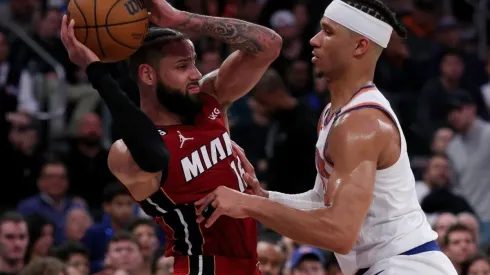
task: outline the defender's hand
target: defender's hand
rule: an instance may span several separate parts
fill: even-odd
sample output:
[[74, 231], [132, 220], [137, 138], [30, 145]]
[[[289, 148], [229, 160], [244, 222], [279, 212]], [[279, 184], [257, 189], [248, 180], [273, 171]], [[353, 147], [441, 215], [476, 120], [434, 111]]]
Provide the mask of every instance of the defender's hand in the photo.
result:
[[234, 151], [238, 156], [241, 162], [243, 168], [245, 172], [243, 178], [250, 189], [253, 191], [254, 195], [260, 196], [262, 197], [269, 198], [269, 192], [261, 188], [259, 181], [256, 176], [255, 171], [253, 165], [249, 161], [246, 156], [243, 149], [234, 142], [232, 140], [232, 147]]
[[247, 217], [244, 210], [248, 195], [223, 186], [220, 186], [214, 191], [203, 198], [194, 203], [197, 208], [196, 213], [198, 217], [197, 222], [200, 223], [207, 219], [201, 214], [209, 207], [213, 207], [214, 210], [210, 217], [206, 221], [205, 225], [208, 229], [221, 215], [225, 215], [234, 218], [243, 218]]
[[67, 15], [64, 15], [62, 20], [61, 33], [61, 39], [63, 44], [67, 51], [70, 59], [74, 64], [78, 66], [85, 71], [89, 64], [100, 60], [93, 51], [78, 41], [75, 36], [74, 32], [74, 28], [75, 22], [72, 18], [69, 23], [68, 20]]
[[182, 11], [178, 10], [173, 7], [165, 0], [144, 0], [145, 6], [146, 4], [147, 9], [150, 13], [150, 21], [157, 25], [161, 27], [172, 27], [179, 24], [183, 23], [185, 21], [185, 17]]

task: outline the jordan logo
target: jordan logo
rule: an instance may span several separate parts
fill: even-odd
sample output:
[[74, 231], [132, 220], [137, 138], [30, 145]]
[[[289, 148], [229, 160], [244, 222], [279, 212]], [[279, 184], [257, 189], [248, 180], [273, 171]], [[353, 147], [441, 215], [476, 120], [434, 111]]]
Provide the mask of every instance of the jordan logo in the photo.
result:
[[180, 131], [177, 131], [179, 135], [180, 141], [181, 143], [180, 148], [182, 148], [185, 142], [185, 141], [189, 140], [193, 140], [193, 138], [187, 138], [182, 135]]

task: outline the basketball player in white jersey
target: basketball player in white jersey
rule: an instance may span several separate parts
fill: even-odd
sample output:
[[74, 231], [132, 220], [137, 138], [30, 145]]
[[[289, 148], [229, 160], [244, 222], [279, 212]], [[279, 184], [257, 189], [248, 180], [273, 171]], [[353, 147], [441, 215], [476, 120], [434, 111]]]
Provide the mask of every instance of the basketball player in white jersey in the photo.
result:
[[398, 35], [405, 36], [405, 31], [397, 21], [394, 14], [379, 0], [334, 0], [326, 9], [321, 22], [321, 30], [311, 41], [316, 69], [326, 80], [331, 96], [331, 101], [320, 118], [316, 157], [318, 174], [314, 189], [302, 194], [290, 195], [260, 190], [249, 162], [245, 179], [250, 187], [254, 188], [256, 196], [243, 194], [221, 186], [206, 197], [196, 203], [200, 216], [198, 221], [210, 226], [221, 214], [237, 218], [252, 217], [272, 229], [299, 242], [312, 245], [335, 252], [343, 274], [384, 275], [457, 275], [456, 270], [434, 241], [438, 236], [430, 227], [418, 202], [415, 190], [415, 181], [410, 166], [405, 138], [396, 116], [389, 103], [372, 82], [377, 61], [382, 51], [388, 45], [394, 28]]

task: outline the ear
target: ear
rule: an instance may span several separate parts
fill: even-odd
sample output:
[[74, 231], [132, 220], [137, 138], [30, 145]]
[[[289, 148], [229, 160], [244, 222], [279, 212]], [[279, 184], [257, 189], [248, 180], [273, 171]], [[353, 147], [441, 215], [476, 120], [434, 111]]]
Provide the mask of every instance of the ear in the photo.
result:
[[157, 78], [156, 72], [154, 68], [148, 64], [141, 64], [138, 69], [138, 75], [141, 82], [149, 86], [152, 86], [156, 84]]
[[369, 47], [371, 42], [366, 38], [364, 37], [358, 37], [357, 40], [356, 47], [355, 47], [353, 55], [356, 57], [360, 57], [366, 53]]

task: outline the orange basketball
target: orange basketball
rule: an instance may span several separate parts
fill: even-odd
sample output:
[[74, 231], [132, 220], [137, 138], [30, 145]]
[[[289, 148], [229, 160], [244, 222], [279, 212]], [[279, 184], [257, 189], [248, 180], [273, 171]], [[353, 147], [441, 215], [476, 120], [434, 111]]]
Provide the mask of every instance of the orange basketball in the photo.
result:
[[75, 34], [77, 39], [89, 48], [104, 62], [114, 62], [126, 59], [136, 51], [142, 44], [147, 32], [149, 23], [147, 10], [143, 3], [143, 0], [71, 0], [68, 6], [68, 19], [75, 19]]

